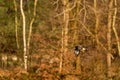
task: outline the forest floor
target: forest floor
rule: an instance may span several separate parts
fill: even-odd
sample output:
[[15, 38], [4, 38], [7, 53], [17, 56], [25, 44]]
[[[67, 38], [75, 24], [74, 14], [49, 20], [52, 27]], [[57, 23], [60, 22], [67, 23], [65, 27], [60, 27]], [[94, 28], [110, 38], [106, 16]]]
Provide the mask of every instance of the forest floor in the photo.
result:
[[[51, 53], [42, 54], [44, 53], [38, 54], [32, 54], [32, 56], [30, 62], [30, 68], [29, 66], [28, 71], [25, 71], [22, 67], [18, 66], [9, 68], [10, 67], [7, 67], [3, 69], [1, 67], [0, 72], [0, 80], [106, 80], [108, 79], [106, 75], [107, 75], [106, 60], [106, 55], [104, 53], [100, 53], [99, 49], [97, 54], [95, 51], [95, 50], [90, 51], [86, 51], [85, 53], [80, 55], [81, 59], [81, 69], [82, 67], [81, 73], [76, 73], [75, 68], [75, 63], [76, 57], [72, 51], [71, 49], [71, 52], [68, 53], [66, 59], [63, 59], [63, 66], [62, 71], [63, 72], [59, 73], [59, 61], [60, 63], [59, 55], [53, 51], [51, 51]], [[120, 60], [119, 58], [115, 58], [112, 62], [112, 66], [111, 71], [112, 69], [113, 80], [120, 80], [120, 66], [119, 62]], [[41, 51], [42, 53], [42, 50]]]

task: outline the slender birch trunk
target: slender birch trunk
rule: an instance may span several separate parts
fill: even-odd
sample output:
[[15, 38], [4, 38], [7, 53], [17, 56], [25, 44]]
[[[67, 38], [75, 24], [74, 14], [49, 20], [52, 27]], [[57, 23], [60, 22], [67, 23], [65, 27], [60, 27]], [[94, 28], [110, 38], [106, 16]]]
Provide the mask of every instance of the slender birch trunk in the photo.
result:
[[29, 52], [30, 42], [32, 31], [33, 24], [35, 19], [36, 13], [36, 9], [37, 1], [39, 0], [35, 0], [34, 5], [33, 17], [30, 22], [30, 27], [29, 32], [27, 45], [28, 50]]
[[63, 39], [64, 34], [63, 29], [63, 25], [62, 27], [62, 31], [61, 44], [61, 48], [60, 59], [59, 72], [60, 74], [62, 72], [63, 62], [63, 51], [64, 47], [63, 42], [64, 44], [64, 37]]
[[15, 14], [15, 27], [16, 39], [17, 49], [19, 49], [18, 36], [18, 24], [17, 11], [17, 5], [16, 0], [12, 1], [14, 2], [14, 6]]
[[96, 45], [98, 45], [98, 35], [97, 37], [98, 33], [97, 30], [98, 32], [99, 23], [99, 13], [97, 11], [97, 0], [94, 0], [94, 11], [96, 19], [95, 22], [95, 33]]
[[37, 1], [39, 0], [34, 0], [34, 7], [33, 16], [30, 22], [30, 24], [29, 28], [30, 26], [29, 31], [28, 38], [27, 42], [28, 40], [27, 45], [27, 55], [31, 56], [30, 55], [29, 51], [31, 38], [32, 33], [32, 29], [34, 21], [35, 21], [36, 11]]
[[75, 16], [75, 21], [73, 23], [73, 27], [74, 31], [73, 38], [75, 46], [77, 43], [78, 45], [78, 31], [79, 33], [78, 29], [79, 31], [78, 26], [78, 21], [76, 20], [78, 16], [80, 9], [81, 0], [78, 0], [76, 4], [76, 7], [74, 12], [71, 12], [74, 14], [72, 16], [76, 15]]
[[[75, 16], [75, 21], [73, 23], [74, 32], [73, 37], [75, 46], [76, 45], [78, 45], [78, 34], [80, 26], [78, 29], [78, 20], [77, 19], [80, 9], [81, 0], [78, 0], [76, 4], [76, 7], [74, 12], [72, 12], [76, 14], [74, 14]], [[81, 62], [80, 59], [81, 61], [80, 56], [79, 54], [76, 58], [76, 73], [80, 74], [81, 72]]]
[[116, 28], [115, 27], [116, 19], [117, 9], [116, 5], [117, 7], [117, 0], [114, 0], [114, 6], [115, 6], [114, 10], [113, 21], [112, 25], [113, 31], [115, 35], [117, 43], [118, 53], [120, 57], [120, 46], [119, 39]]
[[61, 43], [62, 42], [61, 46], [61, 50], [60, 63], [59, 67], [60, 67], [59, 71], [61, 74], [63, 63], [63, 54], [66, 54], [68, 45], [68, 31], [69, 17], [69, 11], [67, 11], [69, 8], [69, 4], [68, 0], [62, 0], [62, 4], [64, 5], [63, 9], [64, 15], [63, 13], [64, 18], [63, 19], [64, 25], [62, 29], [62, 37], [61, 41], [62, 39]]
[[110, 79], [112, 75], [111, 74], [111, 61], [112, 57], [111, 50], [111, 31], [112, 25], [111, 27], [112, 23], [112, 10], [111, 10], [113, 6], [113, 0], [110, 0], [109, 5], [108, 18], [108, 26], [107, 39], [108, 49], [107, 58], [107, 62], [108, 72], [108, 76]]
[[[67, 12], [65, 11], [64, 16], [64, 20], [65, 24], [64, 29], [64, 46], [65, 44], [64, 53], [68, 52], [67, 51], [68, 43], [68, 31], [69, 19], [69, 12]], [[67, 4], [65, 10], [70, 9], [69, 8], [69, 4]]]
[[79, 74], [81, 73], [81, 61], [80, 56], [79, 54], [76, 58], [76, 73]]
[[24, 50], [23, 48], [24, 53], [23, 58], [24, 56], [24, 69], [27, 70], [27, 55], [26, 51], [27, 53], [26, 44], [26, 23], [25, 16], [23, 8], [23, 0], [20, 0], [20, 8], [22, 17], [23, 21], [22, 19], [23, 23], [23, 42]]

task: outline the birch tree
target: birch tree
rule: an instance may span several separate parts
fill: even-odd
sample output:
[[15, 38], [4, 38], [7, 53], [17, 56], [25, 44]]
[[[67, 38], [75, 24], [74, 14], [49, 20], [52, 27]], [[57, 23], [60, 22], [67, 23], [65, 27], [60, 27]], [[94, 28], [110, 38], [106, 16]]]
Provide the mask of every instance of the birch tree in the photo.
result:
[[94, 30], [95, 34], [96, 44], [98, 44], [98, 35], [97, 37], [98, 32], [97, 32], [99, 25], [99, 16], [97, 4], [97, 0], [94, 0], [94, 7], [95, 19], [95, 32]]
[[16, 0], [12, 1], [14, 2], [14, 6], [15, 14], [15, 27], [16, 39], [17, 48], [19, 49], [18, 36], [18, 24], [17, 11], [17, 5]]
[[23, 53], [24, 62], [24, 69], [27, 70], [27, 55], [26, 42], [26, 20], [23, 8], [23, 0], [20, 0], [20, 8], [22, 17], [22, 21], [23, 25], [22, 24], [23, 28], [23, 42], [24, 50], [23, 48], [24, 54]]
[[79, 33], [78, 28], [78, 23], [77, 19], [80, 9], [81, 0], [78, 0], [74, 3], [76, 3], [75, 11], [72, 11], [73, 15], [71, 16], [74, 16], [74, 20], [73, 25], [74, 32], [73, 36], [74, 44], [78, 44], [78, 31]]
[[120, 46], [119, 39], [116, 28], [115, 23], [116, 25], [116, 19], [117, 9], [116, 5], [117, 7], [117, 0], [114, 0], [114, 7], [115, 5], [113, 16], [112, 28], [115, 35], [116, 41], [117, 43], [118, 53], [120, 57]]
[[[71, 16], [74, 16], [74, 20], [72, 25], [73, 25], [74, 32], [73, 36], [74, 44], [77, 45], [78, 45], [78, 38], [79, 34], [77, 33], [79, 33], [79, 29], [77, 29], [81, 27], [78, 27], [78, 17], [81, 7], [80, 8], [81, 0], [78, 0], [73, 3], [77, 3], [75, 5], [77, 6], [73, 9], [75, 9], [73, 13], [72, 11], [73, 15]], [[81, 61], [80, 56], [79, 54], [76, 58], [76, 72], [79, 73], [81, 72], [81, 62], [80, 59]]]
[[112, 21], [112, 10], [113, 4], [113, 0], [110, 0], [109, 4], [109, 8], [108, 11], [109, 9], [108, 14], [108, 23], [107, 27], [108, 25], [107, 31], [108, 29], [107, 36], [107, 41], [108, 47], [107, 60], [108, 73], [108, 77], [112, 78], [111, 77], [111, 61], [112, 57], [111, 50], [111, 35]]
[[63, 53], [64, 55], [67, 51], [68, 43], [68, 31], [69, 17], [69, 10], [68, 12], [69, 8], [69, 0], [62, 0], [62, 4], [64, 5], [63, 8], [63, 13], [64, 11], [63, 16], [63, 22], [64, 24], [62, 28], [62, 37], [61, 42], [62, 42], [61, 46], [61, 50], [60, 63], [60, 68], [59, 72], [63, 71], [62, 70], [62, 66], [63, 60], [62, 61], [63, 57]]
[[[36, 14], [36, 10], [37, 2], [39, 0], [34, 0], [34, 7], [33, 16], [30, 22], [29, 31], [27, 43], [27, 55], [29, 55], [30, 57], [29, 51], [31, 38], [32, 32], [33, 22], [34, 24]], [[30, 13], [30, 10], [29, 11]]]

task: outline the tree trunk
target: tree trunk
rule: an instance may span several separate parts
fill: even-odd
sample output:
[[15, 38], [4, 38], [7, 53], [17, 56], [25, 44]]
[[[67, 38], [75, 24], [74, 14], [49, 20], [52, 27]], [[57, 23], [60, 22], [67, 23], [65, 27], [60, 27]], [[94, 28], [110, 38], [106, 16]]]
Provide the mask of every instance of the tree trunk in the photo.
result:
[[27, 51], [26, 46], [26, 24], [25, 15], [23, 9], [23, 0], [20, 0], [20, 8], [22, 17], [23, 21], [22, 19], [23, 25], [23, 42], [24, 50], [23, 48], [24, 53], [23, 58], [24, 56], [24, 69], [27, 70], [27, 56], [26, 49]]
[[[69, 18], [69, 12], [65, 12], [64, 15], [64, 20], [65, 24], [64, 29], [64, 46], [65, 44], [64, 53], [68, 52], [67, 51], [68, 43], [68, 30]], [[69, 5], [66, 6], [66, 11], [68, 7], [69, 9]]]
[[62, 4], [64, 5], [63, 9], [64, 15], [63, 13], [64, 19], [63, 17], [64, 26], [62, 28], [62, 37], [61, 41], [62, 39], [61, 43], [62, 41], [61, 47], [61, 51], [60, 62], [60, 66], [58, 67], [60, 67], [59, 71], [61, 74], [63, 63], [63, 53], [65, 55], [67, 53], [68, 41], [68, 31], [69, 17], [69, 11], [67, 11], [69, 8], [69, 4], [68, 0], [62, 0]]
[[[78, 35], [79, 31], [80, 26], [79, 28], [78, 26], [78, 22], [77, 18], [81, 7], [80, 8], [81, 0], [78, 0], [76, 4], [75, 11], [74, 9], [73, 15], [75, 15], [74, 19], [76, 20], [73, 22], [74, 33], [73, 36], [74, 44], [77, 45], [78, 45], [79, 41], [78, 43], [78, 39], [79, 33]], [[79, 54], [76, 58], [76, 73], [79, 74], [81, 73], [81, 65], [80, 56]]]
[[114, 0], [114, 6], [115, 6], [114, 10], [113, 21], [112, 26], [115, 36], [117, 43], [118, 53], [120, 57], [120, 46], [119, 39], [116, 28], [115, 27], [116, 19], [117, 9], [116, 5], [117, 7], [117, 2], [118, 1]]
[[39, 0], [35, 0], [34, 2], [34, 6], [33, 17], [30, 22], [30, 24], [29, 28], [30, 26], [29, 31], [28, 37], [27, 48], [27, 55], [30, 56], [29, 50], [30, 48], [30, 44], [32, 32], [32, 29], [35, 18], [36, 14], [36, 10], [37, 2]]
[[73, 16], [72, 14], [73, 17], [75, 15], [74, 19], [75, 19], [73, 22], [73, 30], [74, 28], [73, 40], [75, 45], [78, 45], [78, 34], [79, 30], [78, 27], [78, 23], [77, 19], [80, 9], [81, 0], [78, 0], [76, 4], [76, 6], [75, 11], [72, 11]]
[[12, 1], [14, 2], [14, 6], [15, 14], [15, 27], [16, 39], [17, 49], [19, 49], [18, 36], [18, 24], [17, 11], [17, 7], [16, 0]]
[[76, 73], [79, 74], [81, 73], [81, 63], [80, 56], [79, 54], [76, 58]]
[[111, 32], [112, 18], [112, 11], [111, 10], [113, 6], [113, 0], [110, 0], [109, 6], [108, 17], [108, 26], [107, 39], [108, 49], [107, 58], [107, 62], [108, 72], [108, 76], [110, 79], [112, 75], [111, 74], [111, 61], [112, 57], [111, 50]]
[[97, 37], [98, 34], [97, 29], [98, 31], [99, 23], [99, 13], [97, 11], [97, 0], [94, 0], [94, 11], [96, 19], [95, 20], [95, 34], [96, 44], [97, 47], [98, 43], [98, 35]]

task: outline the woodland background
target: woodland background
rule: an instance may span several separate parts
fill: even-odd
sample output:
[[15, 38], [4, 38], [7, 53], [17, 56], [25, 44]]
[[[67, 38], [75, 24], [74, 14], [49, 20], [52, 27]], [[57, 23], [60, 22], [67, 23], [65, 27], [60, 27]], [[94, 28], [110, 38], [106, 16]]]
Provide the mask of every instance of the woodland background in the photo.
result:
[[[120, 34], [120, 5], [120, 0], [0, 0], [0, 61], [0, 80], [120, 80], [120, 46], [119, 42]], [[79, 45], [84, 46], [87, 50], [83, 53], [81, 53], [77, 59], [74, 53], [74, 46]]]

